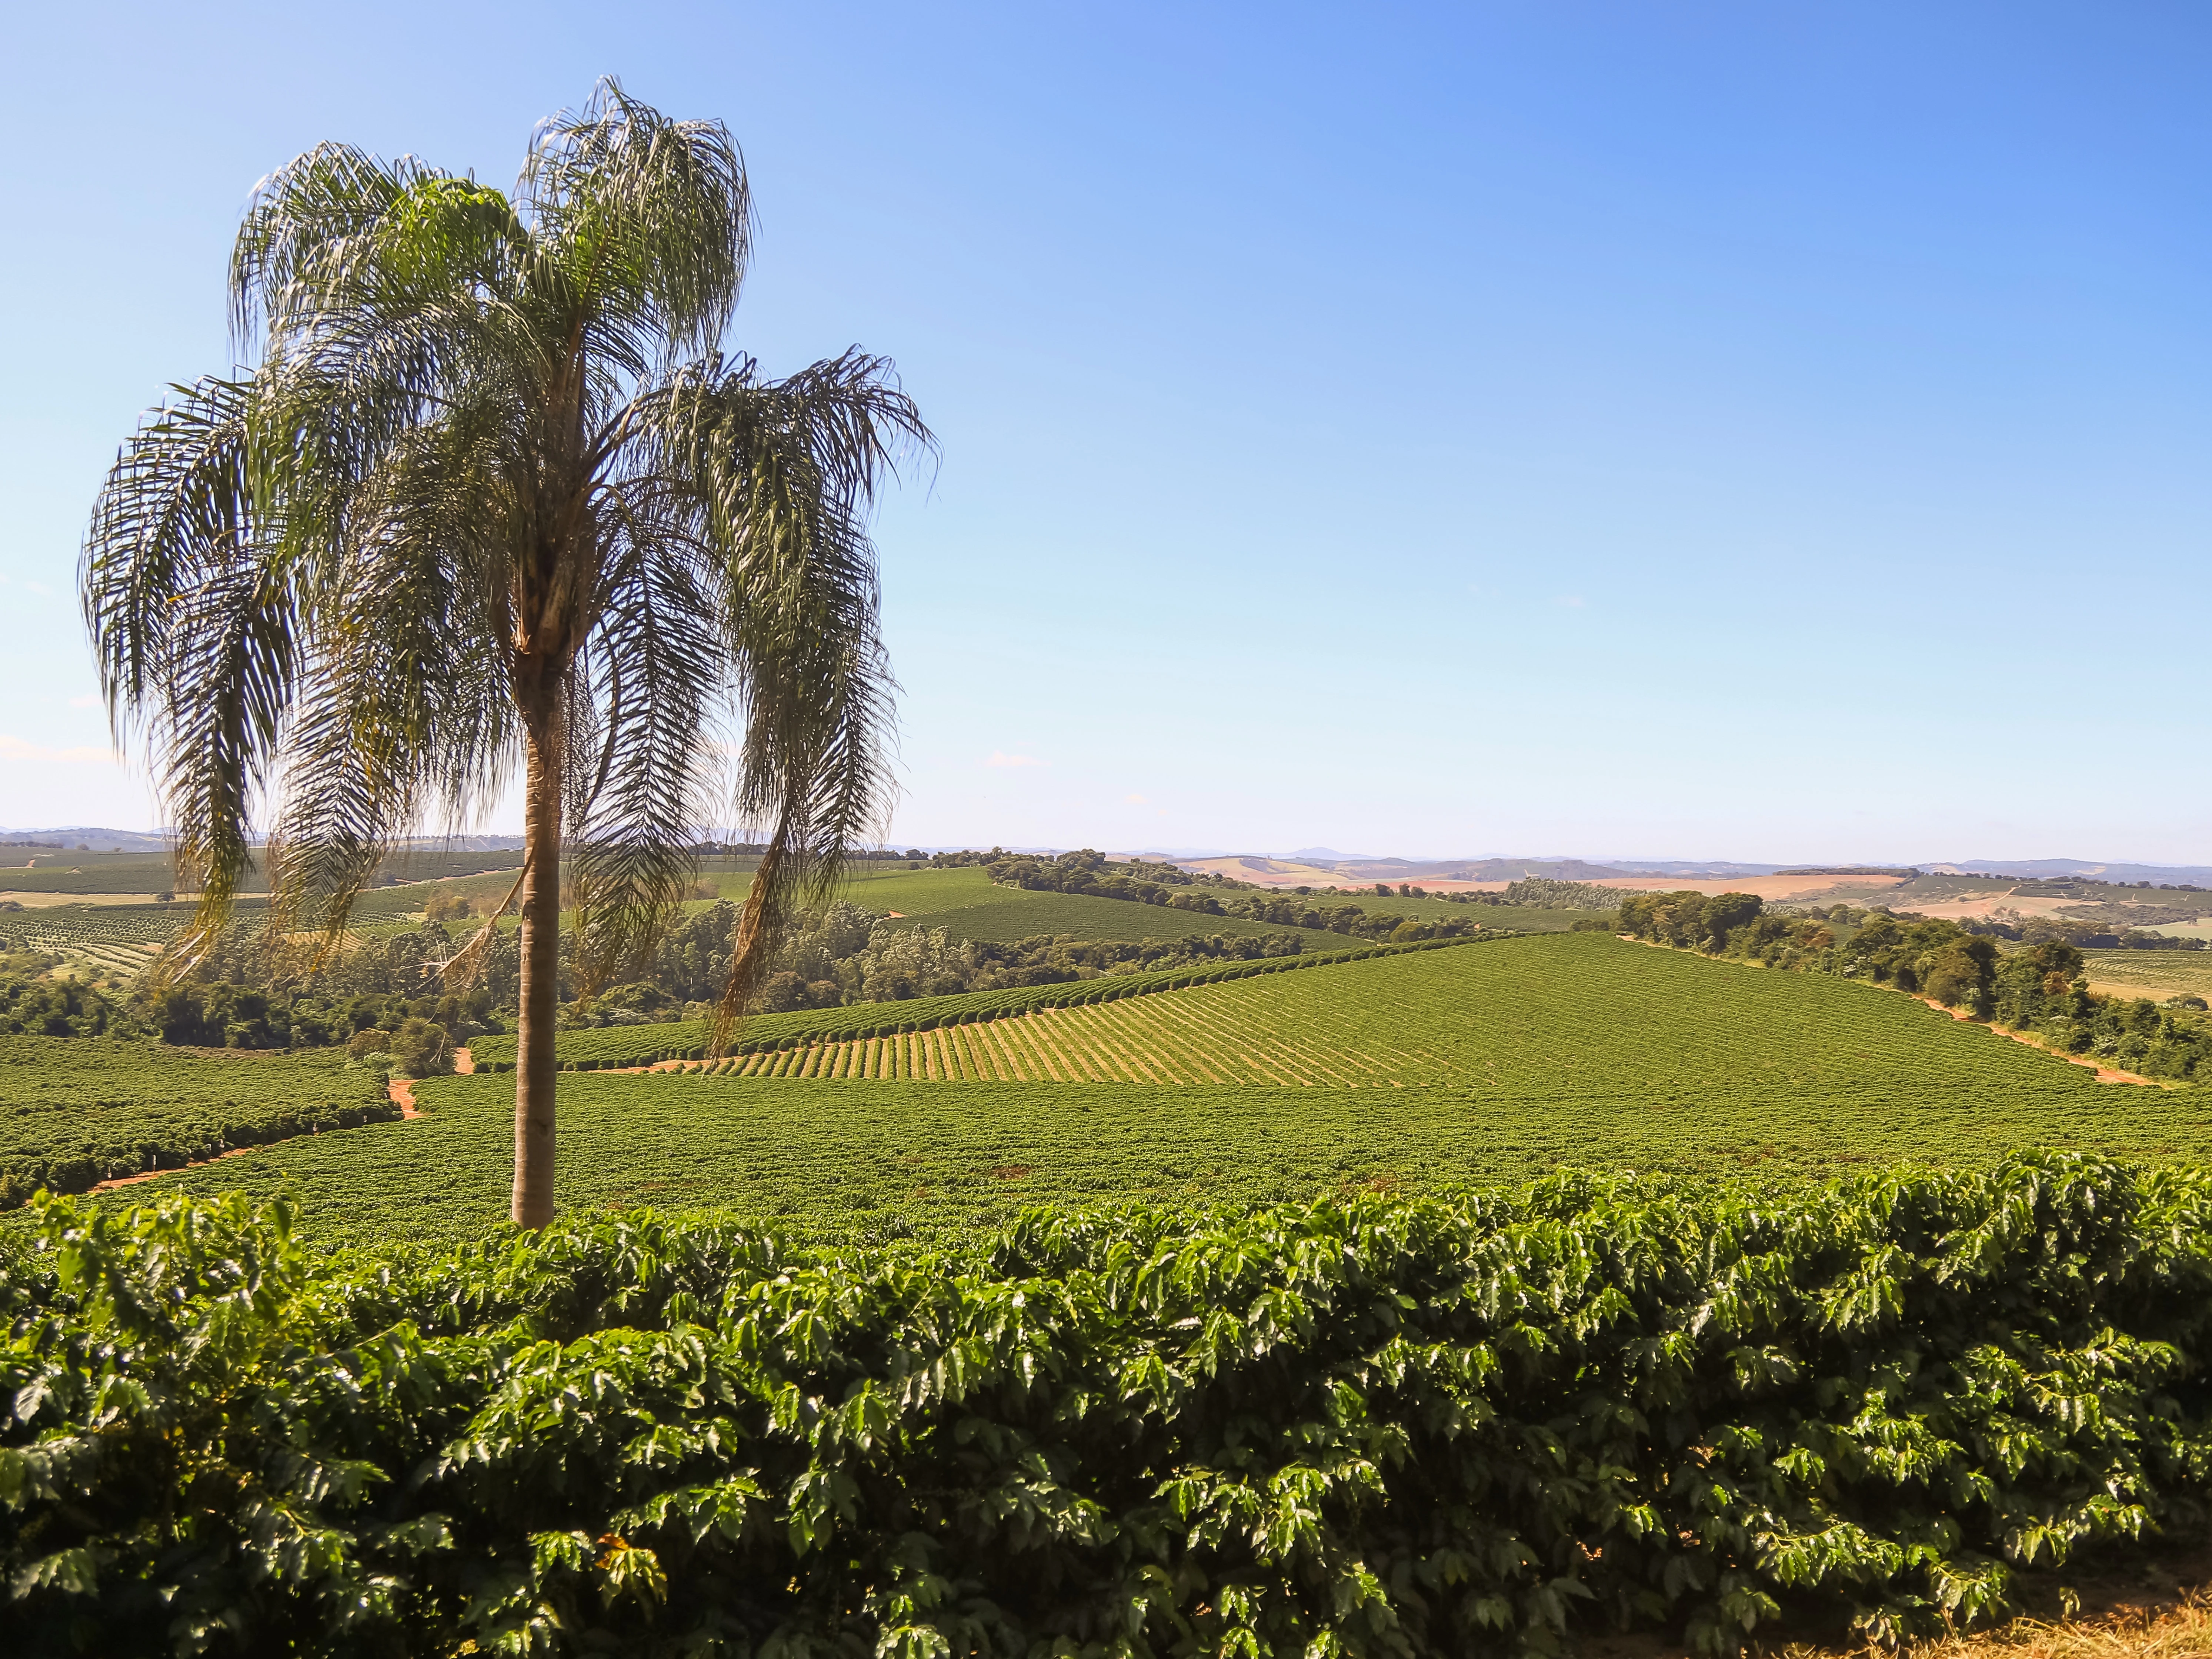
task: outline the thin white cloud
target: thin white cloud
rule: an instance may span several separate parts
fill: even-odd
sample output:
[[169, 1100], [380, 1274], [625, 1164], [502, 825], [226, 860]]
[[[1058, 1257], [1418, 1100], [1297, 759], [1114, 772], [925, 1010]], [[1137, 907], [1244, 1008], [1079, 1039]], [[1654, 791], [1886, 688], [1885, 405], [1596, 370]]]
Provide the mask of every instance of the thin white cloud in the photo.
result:
[[1045, 765], [1045, 762], [1035, 757], [1007, 753], [995, 750], [983, 763], [985, 766], [994, 768], [1018, 768]]
[[52, 590], [44, 584], [35, 581], [26, 580], [24, 586], [31, 592], [43, 596], [50, 596]]
[[71, 708], [89, 709], [100, 707], [101, 699], [95, 694], [88, 694], [69, 699], [69, 704]]
[[89, 746], [55, 749], [33, 744], [7, 734], [0, 734], [0, 761], [10, 761], [115, 765], [122, 764], [122, 757], [109, 748]]
[[1128, 804], [1139, 805], [1148, 804], [1147, 798], [1139, 793], [1131, 793], [1124, 798]]

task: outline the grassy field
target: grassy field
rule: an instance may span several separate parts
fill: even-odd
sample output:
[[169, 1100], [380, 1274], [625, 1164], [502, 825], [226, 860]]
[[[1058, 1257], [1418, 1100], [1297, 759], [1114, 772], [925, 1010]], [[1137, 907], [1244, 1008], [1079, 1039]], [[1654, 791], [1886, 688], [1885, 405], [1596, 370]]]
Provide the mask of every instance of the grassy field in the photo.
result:
[[2160, 1000], [2188, 992], [2212, 999], [2212, 951], [2202, 951], [2117, 950], [2094, 950], [2085, 952], [2087, 962], [2087, 976], [2094, 990]]
[[[1028, 1204], [1135, 1199], [1194, 1203], [1288, 1200], [1358, 1185], [1412, 1189], [1516, 1182], [1562, 1164], [1792, 1180], [1877, 1159], [1980, 1164], [2019, 1146], [2064, 1144], [2147, 1159], [2212, 1156], [2201, 1093], [2099, 1085], [2090, 1073], [1887, 992], [1818, 976], [1769, 973], [1583, 936], [1506, 940], [1158, 994], [1033, 1022], [1035, 1071], [1087, 1062], [1109, 1079], [1147, 1041], [1156, 1076], [1180, 1042], [1182, 1082], [810, 1079], [685, 1074], [575, 1074], [562, 1079], [562, 1204], [730, 1207], [826, 1238], [954, 1236]], [[299, 1192], [310, 1233], [325, 1240], [459, 1237], [502, 1215], [512, 1146], [512, 1079], [491, 1075], [418, 1084], [424, 1118], [275, 1146], [161, 1181], [162, 1190]], [[1310, 1087], [1267, 1086], [1295, 1068]], [[927, 1073], [909, 1038], [907, 1069]], [[1032, 1025], [1019, 1018], [959, 1034]]]

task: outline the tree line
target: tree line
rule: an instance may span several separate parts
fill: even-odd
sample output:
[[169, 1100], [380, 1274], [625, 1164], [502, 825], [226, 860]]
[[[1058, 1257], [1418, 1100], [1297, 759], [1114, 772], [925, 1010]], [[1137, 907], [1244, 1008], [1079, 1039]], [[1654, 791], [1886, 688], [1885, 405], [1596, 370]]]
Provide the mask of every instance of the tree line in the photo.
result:
[[[473, 933], [429, 919], [386, 939], [367, 941], [323, 963], [306, 951], [270, 945], [260, 930], [241, 923], [226, 931], [191, 974], [155, 993], [144, 982], [122, 992], [45, 976], [56, 960], [30, 953], [0, 959], [0, 1033], [150, 1039], [181, 1045], [264, 1049], [346, 1046], [363, 1054], [361, 1039], [398, 1036], [413, 1020], [417, 1054], [447, 1050], [481, 1033], [513, 1030], [519, 976], [519, 935], [510, 930], [492, 936], [472, 986], [460, 995], [444, 991], [438, 972]], [[775, 949], [748, 1011], [770, 1012], [1049, 984], [1205, 963], [1298, 955], [1307, 942], [1293, 931], [1234, 937], [1195, 928], [1173, 936], [1099, 941], [1039, 934], [1012, 941], [953, 940], [945, 930], [910, 927], [844, 902], [802, 919]], [[559, 1018], [564, 1028], [650, 1023], [711, 1015], [732, 967], [742, 918], [741, 906], [720, 901], [684, 915], [609, 985], [592, 986], [581, 974], [573, 937], [561, 951]]]
[[[1460, 936], [1480, 930], [1472, 919], [1418, 920], [1389, 914], [1369, 915], [1358, 903], [1313, 902], [1316, 890], [1304, 886], [1288, 890], [1267, 889], [1211, 872], [1142, 860], [1115, 863], [1093, 848], [1065, 853], [1054, 859], [1008, 855], [985, 865], [991, 879], [998, 884], [1142, 903], [1200, 915], [1245, 920], [1274, 927], [1297, 927], [1378, 941], [1402, 942]], [[1419, 889], [1401, 885], [1395, 896], [1425, 897]], [[1394, 896], [1390, 884], [1376, 883], [1376, 896]]]

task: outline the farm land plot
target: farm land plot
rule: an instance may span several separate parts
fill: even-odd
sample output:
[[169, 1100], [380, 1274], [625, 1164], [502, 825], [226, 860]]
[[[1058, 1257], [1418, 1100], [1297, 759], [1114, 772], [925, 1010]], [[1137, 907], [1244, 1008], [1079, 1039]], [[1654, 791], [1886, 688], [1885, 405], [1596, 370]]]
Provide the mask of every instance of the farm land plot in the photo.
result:
[[1066, 935], [1082, 940], [1132, 940], [1180, 938], [1192, 933], [1248, 939], [1288, 931], [1298, 933], [1315, 949], [1340, 948], [1350, 941], [1326, 931], [1285, 928], [1234, 917], [1220, 917], [1131, 902], [994, 885], [980, 866], [938, 870], [869, 872], [854, 876], [843, 894], [849, 902], [872, 911], [899, 911], [903, 921], [917, 927], [945, 927], [953, 938], [1005, 942], [1041, 935]]
[[[70, 895], [134, 894], [149, 898], [174, 886], [173, 863], [167, 854], [155, 853], [96, 853], [0, 846], [0, 891]], [[266, 890], [257, 869], [243, 878], [242, 891]]]
[[[102, 854], [9, 847], [0, 847], [0, 890], [77, 894], [154, 894], [175, 888], [174, 866], [167, 854], [144, 853]], [[505, 869], [510, 875], [520, 867], [521, 854], [514, 852], [410, 848], [397, 852], [380, 866], [378, 879], [388, 878], [404, 884]], [[258, 856], [241, 879], [241, 892], [266, 893], [268, 883]]]
[[[878, 913], [898, 912], [902, 925], [945, 929], [954, 939], [1005, 943], [1042, 935], [1087, 941], [1179, 939], [1192, 934], [1243, 939], [1291, 932], [1310, 950], [1339, 950], [1358, 941], [1323, 930], [1293, 928], [1120, 901], [993, 885], [981, 868], [878, 871], [862, 866], [843, 892], [848, 901]], [[0, 937], [37, 948], [90, 954], [118, 971], [137, 971], [154, 945], [167, 939], [189, 919], [190, 906], [111, 902], [80, 909], [64, 906], [0, 914]], [[501, 900], [514, 884], [513, 866], [489, 867], [510, 855], [497, 853], [471, 855], [407, 854], [387, 867], [399, 883], [366, 889], [354, 908], [351, 929], [367, 938], [381, 938], [414, 927], [433, 894], [453, 891], [476, 902]], [[118, 881], [130, 880], [149, 894], [170, 880], [167, 862], [142, 854], [118, 854], [109, 872], [22, 871], [25, 886], [36, 877], [40, 896], [106, 895]], [[717, 857], [703, 860], [696, 885], [736, 902], [749, 891], [754, 858]], [[1474, 915], [1488, 930], [1558, 931], [1570, 927], [1578, 913], [1485, 908]], [[1467, 917], [1467, 909], [1433, 900], [1358, 899], [1367, 914], [1433, 920]], [[252, 892], [239, 904], [240, 921], [251, 921], [265, 900]], [[685, 908], [702, 910], [718, 900], [696, 896]], [[511, 913], [500, 924], [510, 930], [518, 924]], [[0, 868], [0, 887], [15, 873]], [[93, 908], [114, 914], [94, 917]]]
[[[30, 871], [0, 869], [0, 893], [15, 890], [27, 908], [0, 913], [0, 944], [89, 957], [103, 968], [128, 974], [143, 969], [156, 947], [187, 924], [194, 908], [189, 899], [167, 904], [149, 901], [173, 879], [167, 859], [133, 854], [108, 855], [105, 866], [47, 870], [44, 861]], [[350, 930], [372, 939], [413, 927], [432, 895], [453, 890], [470, 898], [498, 900], [512, 887], [515, 872], [513, 855], [497, 852], [454, 854], [409, 852], [398, 855], [384, 867], [397, 884], [368, 887], [355, 903]], [[249, 875], [235, 908], [235, 921], [248, 926], [258, 921], [266, 906], [266, 884], [258, 872]]]
[[[1589, 935], [1511, 939], [1310, 969], [981, 1024], [784, 1052], [816, 1078], [574, 1073], [562, 1082], [562, 1204], [734, 1208], [825, 1239], [957, 1236], [1031, 1203], [1277, 1201], [1359, 1186], [1413, 1189], [1519, 1181], [1561, 1164], [1791, 1181], [1875, 1159], [1983, 1163], [2014, 1146], [2060, 1144], [2142, 1159], [2204, 1158], [2212, 1142], [2196, 1092], [2121, 1087], [1893, 994], [1810, 975], [1771, 974]], [[512, 1134], [511, 1080], [479, 1075], [417, 1084], [421, 1120], [287, 1143], [162, 1180], [163, 1190], [300, 1192], [311, 1231], [331, 1239], [455, 1237], [496, 1223], [505, 1204]]]
[[[1717, 1086], [1671, 1101], [1559, 1090], [1510, 1099], [1446, 1089], [1360, 1090], [757, 1079], [595, 1073], [562, 1079], [558, 1203], [571, 1210], [647, 1205], [666, 1210], [728, 1209], [826, 1243], [912, 1237], [953, 1243], [1031, 1206], [1143, 1201], [1184, 1206], [1292, 1201], [1358, 1188], [1412, 1192], [1517, 1183], [1562, 1165], [1790, 1184], [1878, 1161], [1982, 1164], [2017, 1146], [2064, 1145], [2147, 1161], [2212, 1156], [2212, 1127], [2184, 1095], [2137, 1089], [1875, 1086], [1808, 1096], [1793, 1089]], [[465, 1239], [501, 1224], [511, 1177], [513, 1089], [506, 1077], [459, 1077], [417, 1083], [421, 1119], [285, 1141], [106, 1195], [100, 1203], [141, 1202], [158, 1193], [295, 1194], [306, 1237], [331, 1244]]]
[[298, 1054], [184, 1048], [101, 1037], [0, 1036], [0, 1190], [13, 1197], [40, 1184], [81, 1191], [94, 1182], [207, 1158], [237, 1146], [397, 1117], [380, 1077], [346, 1066], [343, 1051], [323, 1050]]
[[[88, 901], [0, 913], [0, 944], [87, 958], [127, 976], [143, 969], [159, 947], [188, 923], [194, 909], [191, 903], [103, 903]], [[349, 930], [365, 938], [380, 938], [416, 927], [430, 895], [451, 888], [471, 897], [503, 896], [514, 878], [508, 874], [370, 890], [356, 902]], [[268, 902], [264, 895], [247, 895], [236, 901], [234, 922], [250, 927], [262, 921]]]
[[[1220, 961], [1046, 984], [752, 1017], [737, 1032], [737, 1046], [744, 1050], [801, 1050], [975, 1021], [1003, 1018], [1030, 1011], [1165, 992], [1200, 983], [1277, 973], [1316, 971], [1342, 961], [1443, 950], [1495, 947], [1513, 935], [1479, 934], [1463, 938], [1394, 945], [1340, 940], [1339, 951]], [[712, 1035], [712, 1021], [699, 1019], [576, 1030], [560, 1034], [556, 1048], [560, 1063], [582, 1069], [606, 1069], [678, 1060], [702, 1060]], [[477, 1070], [512, 1066], [517, 1038], [492, 1034], [471, 1045]], [[773, 1067], [775, 1075], [815, 1074], [797, 1061]]]
[[942, 1031], [749, 1056], [723, 1066], [749, 1075], [1336, 1088], [1448, 1086], [1518, 1097], [1556, 1091], [1671, 1100], [1747, 1087], [1799, 1088], [1810, 1095], [1891, 1088], [2095, 1091], [2091, 1074], [1892, 993], [1827, 976], [1761, 972], [1587, 933], [1529, 938], [1363, 961], [1030, 1014]]
[[2086, 951], [2086, 975], [2094, 990], [2130, 997], [2161, 1000], [2179, 994], [2193, 994], [2212, 1000], [2212, 951], [2152, 951], [2107, 949]]
[[1353, 893], [1338, 895], [1326, 903], [1319, 896], [1310, 902], [1326, 910], [1328, 902], [1357, 904], [1365, 916], [1433, 921], [1470, 919], [1486, 929], [1539, 933], [1566, 933], [1577, 922], [1607, 914], [1595, 911], [1498, 906], [1469, 906], [1430, 897], [1414, 899]]
[[[918, 870], [856, 865], [839, 897], [878, 914], [896, 912], [902, 925], [945, 929], [952, 939], [1004, 943], [1042, 935], [1087, 941], [1176, 939], [1193, 933], [1244, 938], [1287, 932], [1300, 934], [1316, 949], [1340, 948], [1349, 941], [1327, 931], [1291, 928], [1115, 900], [995, 885], [980, 866]], [[741, 902], [750, 888], [750, 859], [741, 869], [720, 860], [701, 875], [700, 885], [714, 887], [721, 899]], [[713, 901], [692, 901], [694, 908]]]
[[[35, 950], [80, 959], [100, 970], [129, 977], [143, 969], [158, 950], [190, 917], [189, 905], [77, 903], [0, 913], [0, 947]], [[252, 921], [265, 902], [258, 898], [241, 899], [238, 907], [240, 920]]]

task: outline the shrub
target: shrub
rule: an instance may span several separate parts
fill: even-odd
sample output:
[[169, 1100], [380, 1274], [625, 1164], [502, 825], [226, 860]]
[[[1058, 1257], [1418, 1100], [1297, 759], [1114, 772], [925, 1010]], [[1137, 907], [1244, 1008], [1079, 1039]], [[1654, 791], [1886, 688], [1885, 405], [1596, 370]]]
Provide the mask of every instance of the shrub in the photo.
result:
[[399, 1067], [412, 1077], [420, 1078], [451, 1073], [453, 1064], [453, 1042], [445, 1026], [426, 1019], [410, 1018], [403, 1023], [392, 1036], [389, 1047], [392, 1056]]
[[441, 922], [466, 917], [471, 915], [473, 907], [469, 895], [450, 889], [432, 893], [426, 901], [424, 913], [426, 920]]
[[392, 1041], [392, 1031], [380, 1028], [369, 1028], [356, 1033], [347, 1043], [347, 1053], [349, 1059], [360, 1061], [372, 1053], [390, 1053]]
[[1781, 1203], [1575, 1175], [1455, 1203], [1365, 1198], [1228, 1216], [1031, 1214], [968, 1256], [801, 1255], [771, 1235], [717, 1220], [595, 1216], [447, 1253], [330, 1258], [294, 1240], [286, 1209], [172, 1201], [124, 1214], [46, 1199], [38, 1237], [0, 1277], [11, 1336], [0, 1358], [0, 1561], [21, 1651], [688, 1652], [1454, 1654], [1557, 1650], [1573, 1626], [1672, 1626], [1703, 1652], [1726, 1652], [1784, 1611], [1885, 1636], [1999, 1613], [2016, 1564], [2204, 1520], [2212, 1416], [2202, 1382], [2212, 1313], [2212, 1174], [2144, 1174], [2051, 1153], [1978, 1176], [1887, 1172]]

